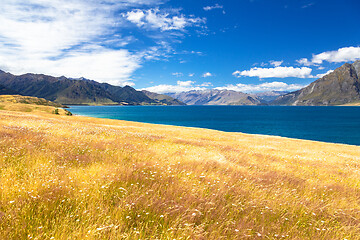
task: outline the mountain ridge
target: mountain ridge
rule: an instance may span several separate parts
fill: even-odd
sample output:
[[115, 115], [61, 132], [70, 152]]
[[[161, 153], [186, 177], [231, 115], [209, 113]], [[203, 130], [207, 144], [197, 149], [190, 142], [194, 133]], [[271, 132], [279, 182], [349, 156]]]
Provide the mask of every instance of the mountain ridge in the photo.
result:
[[306, 87], [279, 97], [270, 103], [272, 105], [317, 106], [342, 105], [360, 101], [360, 60], [352, 64], [346, 63], [332, 72], [313, 82]]
[[[0, 94], [19, 94], [25, 96], [39, 97], [51, 101], [67, 105], [150, 105], [162, 105], [162, 102], [148, 97], [144, 93], [129, 86], [121, 87], [82, 78], [80, 79], [75, 79], [67, 78], [63, 76], [59, 77], [55, 77], [43, 74], [37, 74], [29, 73], [21, 75], [15, 75], [0, 70]], [[171, 101], [167, 104], [171, 105]]]
[[194, 90], [185, 92], [160, 94], [147, 91], [139, 91], [129, 86], [121, 87], [82, 78], [79, 79], [67, 78], [63, 76], [57, 77], [41, 74], [37, 74], [29, 73], [17, 76], [0, 70], [0, 95], [15, 94], [37, 97], [66, 105], [187, 105], [293, 105], [314, 106], [345, 105], [355, 103], [360, 103], [360, 59], [351, 64], [347, 62], [332, 72], [313, 82], [307, 86], [299, 90], [288, 93], [280, 91], [271, 91], [251, 94], [230, 90], [209, 89], [203, 90]]
[[164, 104], [165, 105], [186, 105], [186, 104], [177, 99], [170, 96], [164, 94], [160, 94], [152, 92], [146, 90], [142, 90], [143, 93], [150, 98], [158, 101]]

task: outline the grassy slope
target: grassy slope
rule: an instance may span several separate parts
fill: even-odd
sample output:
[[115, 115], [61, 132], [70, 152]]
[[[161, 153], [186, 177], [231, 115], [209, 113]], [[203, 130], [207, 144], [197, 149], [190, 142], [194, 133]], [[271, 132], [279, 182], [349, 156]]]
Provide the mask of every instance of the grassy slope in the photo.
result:
[[31, 237], [39, 239], [152, 239], [352, 239], [360, 239], [360, 196], [360, 147], [255, 135], [228, 133], [210, 130], [157, 125], [91, 118], [42, 115], [4, 111], [0, 111], [0, 239], [27, 239]]
[[37, 114], [54, 113], [56, 108], [59, 115], [68, 115], [70, 112], [62, 108], [66, 106], [60, 104], [49, 101], [42, 98], [31, 97], [27, 96], [15, 95], [0, 95], [0, 110], [14, 111], [19, 112], [31, 112]]

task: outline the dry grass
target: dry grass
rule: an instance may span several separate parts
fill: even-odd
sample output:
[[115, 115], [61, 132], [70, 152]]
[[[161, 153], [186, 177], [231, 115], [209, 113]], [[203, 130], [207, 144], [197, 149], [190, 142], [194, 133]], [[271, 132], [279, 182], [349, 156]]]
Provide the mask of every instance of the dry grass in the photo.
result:
[[62, 108], [66, 106], [60, 104], [45, 100], [46, 99], [33, 97], [17, 95], [0, 95], [0, 110], [14, 111], [19, 112], [29, 112], [37, 114], [47, 114], [51, 113], [54, 114], [56, 110], [58, 115], [68, 115], [72, 113]]
[[360, 239], [360, 147], [255, 135], [228, 133], [210, 130], [146, 124], [111, 120], [0, 111], [0, 239]]

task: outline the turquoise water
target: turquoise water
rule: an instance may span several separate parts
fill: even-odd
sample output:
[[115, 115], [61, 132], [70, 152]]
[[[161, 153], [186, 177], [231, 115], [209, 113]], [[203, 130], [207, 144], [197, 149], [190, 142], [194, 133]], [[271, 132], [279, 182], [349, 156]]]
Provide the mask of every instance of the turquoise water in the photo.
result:
[[246, 133], [271, 135], [319, 141], [360, 145], [360, 107], [320, 107], [266, 106], [71, 106], [70, 111], [75, 114], [80, 115], [102, 118], [116, 119], [141, 122], [182, 126], [206, 128], [230, 132], [241, 132]]

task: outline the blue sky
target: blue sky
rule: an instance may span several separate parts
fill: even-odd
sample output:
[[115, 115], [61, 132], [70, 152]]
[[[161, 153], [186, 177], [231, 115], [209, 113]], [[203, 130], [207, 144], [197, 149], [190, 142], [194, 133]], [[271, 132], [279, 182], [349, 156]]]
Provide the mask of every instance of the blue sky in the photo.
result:
[[360, 31], [357, 23], [360, 4], [357, 0], [328, 1], [312, 0], [181, 0], [26, 0], [3, 0], [0, 9], [0, 69], [17, 74], [30, 72], [77, 78], [82, 77], [121, 86], [130, 85], [138, 89], [146, 89], [160, 93], [210, 88], [229, 89], [246, 92], [252, 92], [274, 90], [290, 91], [299, 89], [346, 62], [351, 62], [360, 58]]

